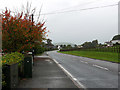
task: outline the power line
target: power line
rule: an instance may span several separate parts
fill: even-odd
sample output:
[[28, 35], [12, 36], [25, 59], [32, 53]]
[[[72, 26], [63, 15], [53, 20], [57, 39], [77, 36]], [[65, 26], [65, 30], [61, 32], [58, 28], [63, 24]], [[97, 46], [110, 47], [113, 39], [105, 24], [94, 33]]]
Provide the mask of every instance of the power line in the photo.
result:
[[[39, 14], [42, 15], [48, 15], [53, 14], [66, 13], [78, 11], [82, 11], [87, 10], [95, 9], [108, 7], [112, 7], [117, 5], [119, 4], [113, 4], [111, 5], [101, 6], [88, 8], [85, 8], [77, 10], [71, 10], [59, 12], [54, 12]], [[37, 16], [39, 15], [34, 15]]]
[[[45, 13], [39, 14], [42, 15], [49, 15], [54, 14], [67, 13], [72, 12], [81, 11], [88, 10], [101, 8], [110, 7], [117, 6], [119, 4], [113, 4], [111, 5], [101, 6], [88, 8], [84, 8], [77, 10], [70, 10], [66, 11], [56, 12]], [[17, 12], [11, 11], [12, 13], [16, 13]], [[38, 15], [33, 15], [36, 16], [40, 16]], [[0, 9], [0, 10], [4, 10], [2, 9]]]
[[95, 0], [95, 1], [88, 2], [79, 4], [80, 5], [76, 5], [74, 6], [61, 9], [52, 11], [50, 12], [55, 12], [63, 10], [63, 11], [66, 10], [73, 8], [74, 8], [86, 5], [97, 2], [99, 0]]

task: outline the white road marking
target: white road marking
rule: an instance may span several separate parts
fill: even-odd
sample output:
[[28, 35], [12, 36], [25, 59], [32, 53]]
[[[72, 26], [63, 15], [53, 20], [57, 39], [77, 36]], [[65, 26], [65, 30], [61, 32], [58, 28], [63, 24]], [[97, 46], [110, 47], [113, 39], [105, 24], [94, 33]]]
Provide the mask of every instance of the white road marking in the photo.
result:
[[80, 62], [88, 64], [88, 62], [82, 61]]
[[51, 61], [49, 60], [44, 60], [47, 61]]
[[80, 61], [83, 62], [85, 61]]
[[72, 78], [76, 81], [78, 79], [74, 78]]
[[[109, 69], [98, 65], [94, 64], [92, 66], [102, 69], [107, 70], [108, 72]], [[88, 62], [82, 61], [81, 60], [82, 63], [89, 64]]]
[[48, 63], [53, 63], [51, 61]]
[[101, 69], [108, 70], [110, 69], [97, 65], [94, 64], [92, 65]]
[[70, 73], [61, 65], [54, 59], [53, 59], [56, 64], [58, 64], [58, 65], [62, 70], [63, 68], [63, 70], [69, 77], [73, 79], [72, 81], [75, 83], [75, 86], [77, 82], [77, 86], [80, 88], [84, 88], [82, 89], [86, 90], [86, 87], [82, 84], [75, 78], [73, 77], [71, 73]]
[[87, 62], [83, 62], [87, 64], [89, 63]]

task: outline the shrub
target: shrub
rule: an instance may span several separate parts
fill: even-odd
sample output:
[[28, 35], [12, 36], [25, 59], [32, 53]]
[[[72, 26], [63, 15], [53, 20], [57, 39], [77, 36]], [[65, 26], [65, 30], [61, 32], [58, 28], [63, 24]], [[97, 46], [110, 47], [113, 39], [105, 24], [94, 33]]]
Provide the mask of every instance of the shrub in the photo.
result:
[[[18, 52], [11, 52], [13, 53], [9, 53], [3, 56], [2, 57], [2, 61], [3, 69], [5, 64], [11, 65], [12, 64], [18, 63], [18, 67], [20, 67], [22, 62], [19, 61], [25, 60], [24, 59], [24, 55]], [[3, 72], [2, 74], [2, 86], [5, 87], [6, 87], [6, 83], [5, 78], [6, 76]]]
[[[25, 13], [21, 12], [20, 14], [19, 12], [14, 15], [12, 15], [10, 10], [8, 11], [7, 7], [6, 10], [2, 12], [2, 47], [4, 52], [10, 52], [19, 51], [17, 52], [32, 48], [33, 46], [34, 48], [34, 42], [36, 41], [41, 42], [46, 38], [47, 34], [48, 30], [47, 32], [45, 25], [44, 27], [45, 23], [44, 21], [43, 23], [39, 21], [37, 22], [32, 21], [31, 19], [31, 15], [29, 15], [29, 14], [31, 10], [29, 9], [26, 10], [30, 10]], [[34, 11], [36, 9], [32, 10], [33, 13]]]
[[39, 45], [38, 45], [34, 47], [35, 53], [34, 51], [35, 56], [37, 54], [42, 54], [45, 50], [45, 48], [44, 48]]
[[2, 58], [2, 65], [6, 64], [10, 64], [8, 65], [12, 64], [19, 63], [20, 66], [20, 61], [24, 60], [24, 55], [18, 52], [12, 52], [12, 53], [4, 55]]

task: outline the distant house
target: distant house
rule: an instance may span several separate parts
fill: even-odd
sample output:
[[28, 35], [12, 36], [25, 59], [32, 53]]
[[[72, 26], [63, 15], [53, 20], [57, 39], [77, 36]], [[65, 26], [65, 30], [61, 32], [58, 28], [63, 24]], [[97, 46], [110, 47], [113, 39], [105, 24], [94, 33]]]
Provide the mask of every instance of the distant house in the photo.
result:
[[58, 46], [58, 50], [62, 49], [62, 47], [60, 46]]
[[104, 43], [109, 47], [114, 45], [113, 44], [112, 41], [108, 42], [110, 41]]
[[113, 46], [115, 44], [120, 44], [120, 40], [112, 40], [109, 42], [105, 42], [105, 44], [109, 47]]
[[120, 44], [120, 40], [112, 40], [110, 41], [114, 44], [118, 44], [116, 43]]
[[118, 35], [120, 34], [116, 35], [112, 38], [111, 42], [114, 44], [120, 44], [120, 35]]
[[83, 46], [81, 45], [76, 46], [79, 48], [83, 48]]
[[111, 41], [106, 42], [104, 43], [108, 45], [106, 46], [113, 46], [115, 44], [120, 44], [120, 35], [115, 35], [112, 39]]

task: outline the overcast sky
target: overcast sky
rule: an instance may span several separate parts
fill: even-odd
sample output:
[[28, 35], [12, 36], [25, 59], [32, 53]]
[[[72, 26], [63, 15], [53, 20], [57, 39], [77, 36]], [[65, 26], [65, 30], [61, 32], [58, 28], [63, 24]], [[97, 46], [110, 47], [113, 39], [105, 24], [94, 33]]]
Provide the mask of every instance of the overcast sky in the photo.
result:
[[[48, 38], [52, 39], [53, 43], [62, 42], [68, 42], [77, 44], [81, 44], [87, 41], [91, 41], [96, 39], [100, 42], [98, 43], [103, 43], [107, 41], [110, 41], [114, 35], [118, 34], [118, 6], [111, 6], [108, 5], [113, 5], [118, 3], [119, 0], [29, 0], [30, 3], [32, 3], [32, 8], [36, 7], [38, 12], [41, 6], [42, 6], [41, 19], [42, 21], [43, 17], [46, 22], [47, 29], [50, 30], [50, 33], [48, 33]], [[0, 0], [0, 10], [5, 9], [5, 7], [6, 7], [14, 11], [14, 10], [18, 9], [19, 11], [22, 5], [26, 5], [27, 1], [28, 0]], [[94, 7], [100, 7], [100, 8], [90, 9], [87, 8], [92, 8]], [[104, 6], [110, 6], [102, 8]], [[37, 13], [36, 13], [36, 15], [39, 14]], [[36, 17], [36, 16], [34, 17], [35, 19]]]

